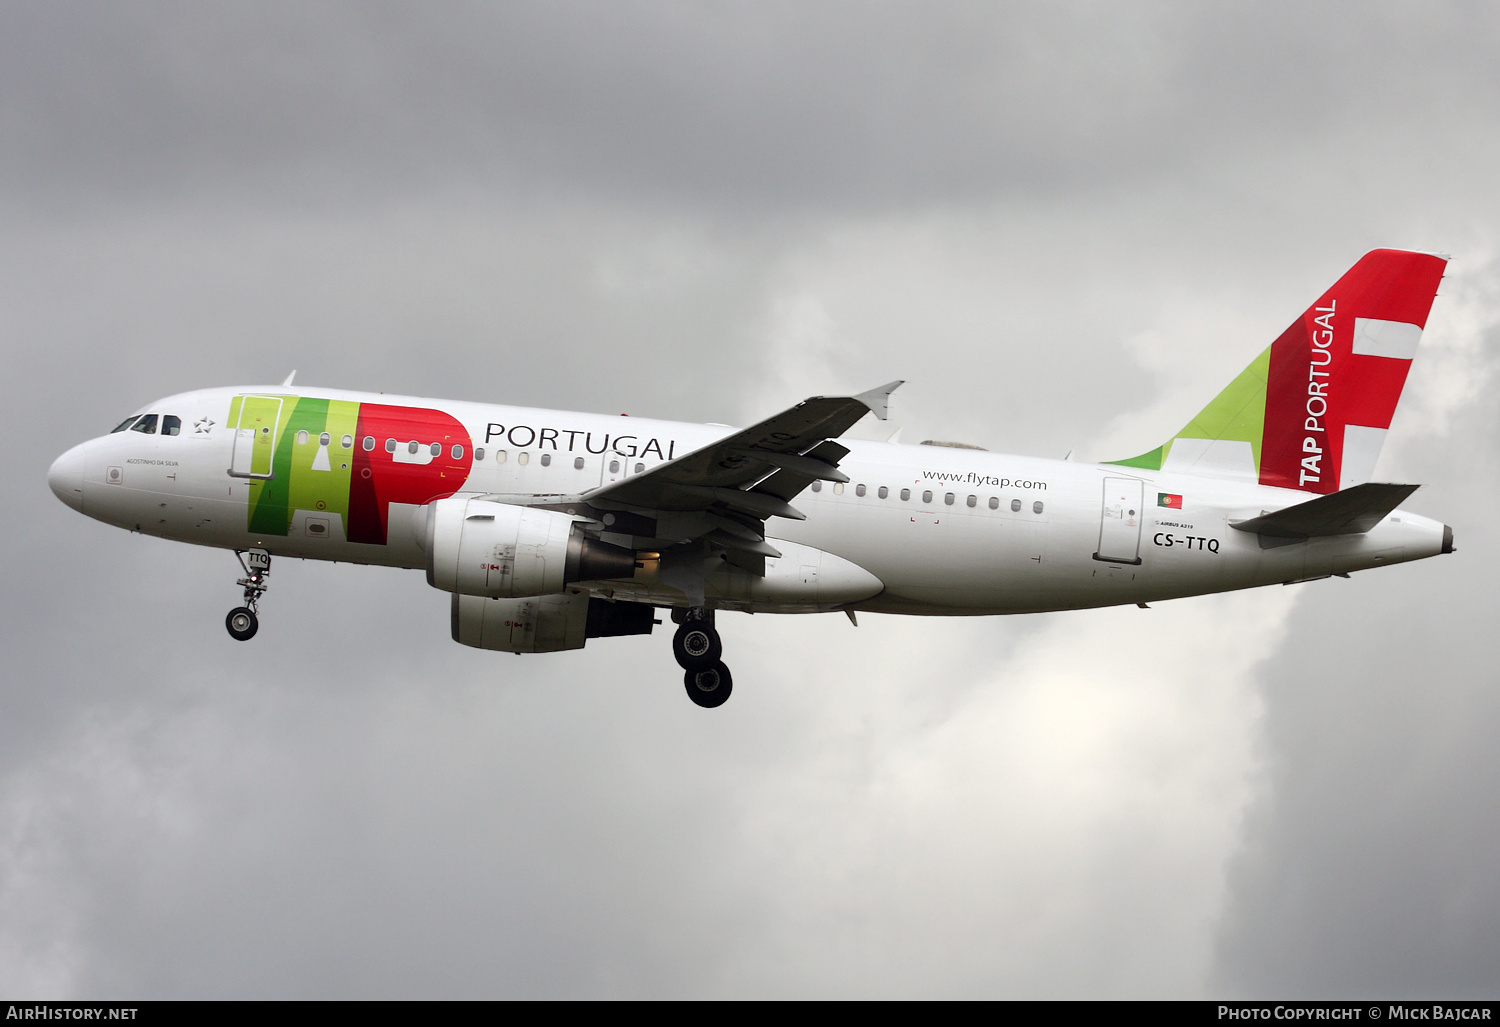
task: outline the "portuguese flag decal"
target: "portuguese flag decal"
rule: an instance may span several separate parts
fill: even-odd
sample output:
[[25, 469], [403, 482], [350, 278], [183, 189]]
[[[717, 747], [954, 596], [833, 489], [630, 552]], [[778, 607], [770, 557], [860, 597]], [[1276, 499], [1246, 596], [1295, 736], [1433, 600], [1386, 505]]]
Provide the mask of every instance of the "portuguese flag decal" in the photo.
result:
[[1183, 497], [1177, 494], [1158, 493], [1158, 506], [1167, 508], [1178, 509], [1182, 509]]

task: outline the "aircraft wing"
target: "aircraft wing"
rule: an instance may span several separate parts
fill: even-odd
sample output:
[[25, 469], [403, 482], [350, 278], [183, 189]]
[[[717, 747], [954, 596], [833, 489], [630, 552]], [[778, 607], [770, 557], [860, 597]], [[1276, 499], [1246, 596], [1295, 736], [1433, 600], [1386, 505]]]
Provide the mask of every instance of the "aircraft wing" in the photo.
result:
[[644, 512], [676, 527], [665, 534], [683, 541], [705, 537], [718, 546], [742, 556], [744, 565], [763, 564], [764, 557], [781, 555], [764, 541], [764, 519], [774, 516], [806, 519], [789, 501], [815, 480], [849, 481], [836, 465], [850, 451], [833, 440], [871, 411], [884, 420], [889, 396], [902, 382], [897, 381], [852, 397], [814, 397], [748, 428], [637, 475], [587, 493], [581, 498], [595, 508]]
[[[787, 501], [816, 479], [840, 482], [849, 480], [836, 467], [848, 449], [826, 445], [871, 411], [884, 420], [889, 394], [902, 383], [898, 381], [853, 397], [814, 397], [746, 429], [642, 473], [585, 494], [582, 498], [593, 506], [642, 510], [703, 511], [717, 504], [759, 517], [780, 516], [804, 519]], [[788, 488], [793, 478], [803, 480], [795, 489]]]

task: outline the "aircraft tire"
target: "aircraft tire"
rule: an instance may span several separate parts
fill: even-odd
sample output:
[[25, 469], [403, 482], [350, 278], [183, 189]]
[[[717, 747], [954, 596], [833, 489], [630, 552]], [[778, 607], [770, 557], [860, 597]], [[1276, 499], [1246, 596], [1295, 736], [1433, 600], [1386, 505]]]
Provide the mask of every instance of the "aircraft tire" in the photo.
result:
[[685, 672], [685, 686], [689, 697], [697, 705], [703, 708], [716, 708], [728, 700], [732, 691], [732, 679], [728, 667], [721, 662], [717, 662], [710, 667], [699, 670], [689, 670]]
[[238, 641], [247, 641], [255, 635], [258, 629], [258, 619], [256, 613], [245, 606], [232, 610], [226, 617], [226, 628], [231, 637]]
[[718, 633], [712, 626], [697, 621], [685, 623], [679, 627], [673, 638], [673, 654], [680, 666], [689, 671], [708, 669], [719, 663], [722, 653], [722, 644]]

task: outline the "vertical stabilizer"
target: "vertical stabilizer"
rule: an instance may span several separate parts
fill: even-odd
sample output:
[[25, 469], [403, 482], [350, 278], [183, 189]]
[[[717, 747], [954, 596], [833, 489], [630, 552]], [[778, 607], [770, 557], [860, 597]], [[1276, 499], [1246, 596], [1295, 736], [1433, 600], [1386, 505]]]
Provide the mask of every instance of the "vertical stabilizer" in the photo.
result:
[[1115, 464], [1236, 479], [1324, 494], [1370, 480], [1445, 267], [1445, 258], [1411, 251], [1377, 250], [1366, 254], [1181, 431], [1157, 450]]

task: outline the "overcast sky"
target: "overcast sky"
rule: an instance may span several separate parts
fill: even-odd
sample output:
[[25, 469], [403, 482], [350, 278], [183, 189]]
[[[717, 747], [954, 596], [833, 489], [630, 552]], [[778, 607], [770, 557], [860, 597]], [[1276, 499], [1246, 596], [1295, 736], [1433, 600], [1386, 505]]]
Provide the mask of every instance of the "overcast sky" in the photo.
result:
[[[7, 418], [0, 584], [0, 993], [14, 997], [909, 997], [1490, 996], [1500, 993], [1500, 766], [1492, 521], [1500, 503], [1500, 19], [1493, 4], [1440, 4], [316, 3], [0, 3], [0, 392]], [[277, 561], [254, 642], [231, 642], [221, 623], [239, 597], [233, 556], [124, 533], [71, 512], [45, 486], [53, 457], [157, 397], [193, 388], [281, 381], [554, 407], [742, 424], [802, 399], [907, 378], [883, 429], [1044, 456], [1114, 459], [1155, 448], [1364, 252], [1381, 245], [1453, 254], [1377, 477], [1425, 484], [1408, 506], [1455, 526], [1457, 555], [1305, 585], [1104, 611], [990, 619], [721, 617], [737, 694], [712, 713], [688, 703], [665, 635], [593, 641], [584, 652], [522, 657], [469, 650], [449, 640], [447, 599], [415, 572]]]

